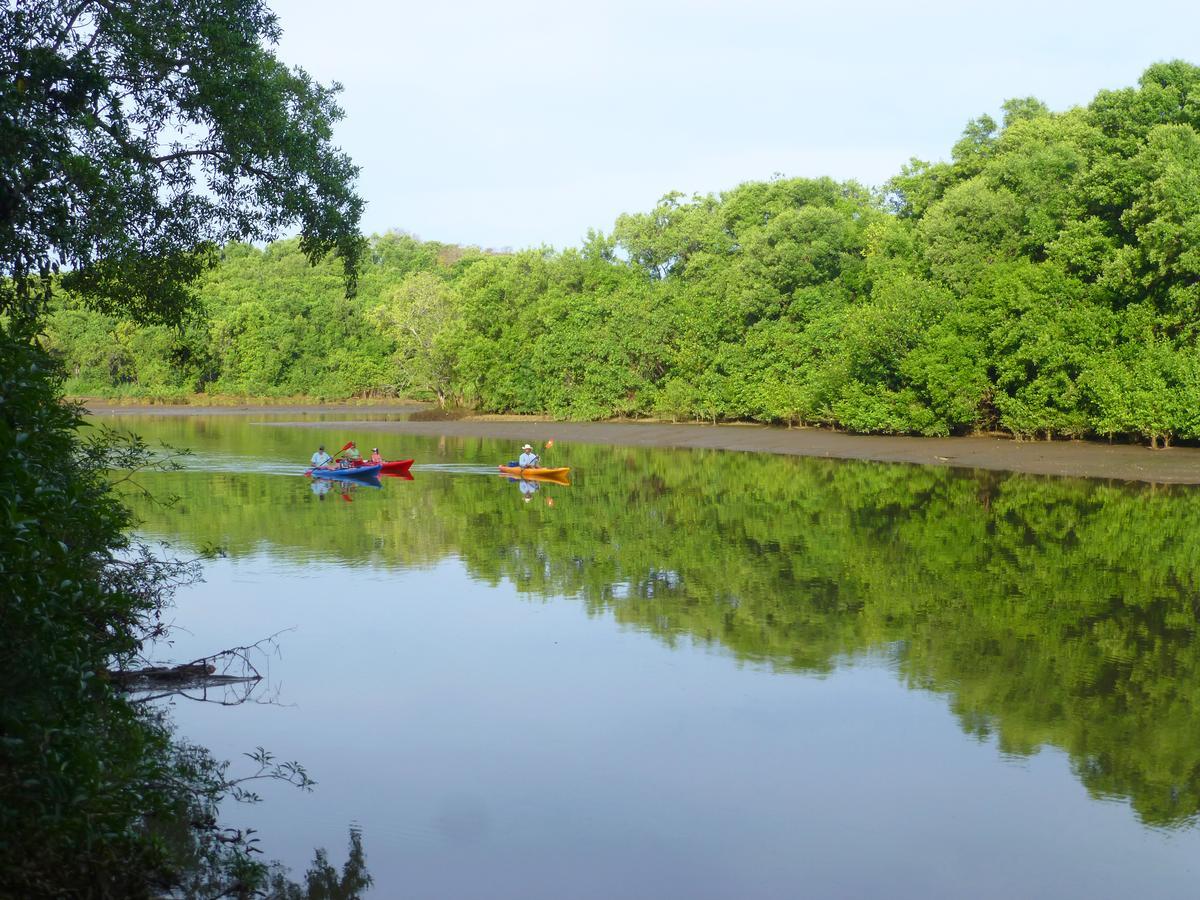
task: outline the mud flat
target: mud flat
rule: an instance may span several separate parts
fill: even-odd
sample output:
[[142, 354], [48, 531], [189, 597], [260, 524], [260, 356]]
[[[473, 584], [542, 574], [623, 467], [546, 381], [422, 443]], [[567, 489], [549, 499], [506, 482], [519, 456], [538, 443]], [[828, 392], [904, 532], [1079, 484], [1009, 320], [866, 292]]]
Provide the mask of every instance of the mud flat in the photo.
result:
[[1140, 445], [1077, 441], [1023, 442], [1004, 437], [980, 436], [941, 438], [854, 435], [813, 428], [787, 428], [749, 424], [715, 425], [629, 422], [565, 423], [533, 417], [505, 416], [475, 416], [443, 421], [403, 421], [369, 422], [348, 420], [269, 422], [271, 426], [316, 428], [337, 433], [353, 431], [402, 435], [484, 437], [512, 440], [516, 449], [525, 441], [540, 444], [551, 438], [557, 443], [575, 442], [606, 445], [712, 449], [1008, 471], [1040, 475], [1094, 478], [1167, 484], [1200, 484], [1200, 448], [1182, 447], [1156, 451]]

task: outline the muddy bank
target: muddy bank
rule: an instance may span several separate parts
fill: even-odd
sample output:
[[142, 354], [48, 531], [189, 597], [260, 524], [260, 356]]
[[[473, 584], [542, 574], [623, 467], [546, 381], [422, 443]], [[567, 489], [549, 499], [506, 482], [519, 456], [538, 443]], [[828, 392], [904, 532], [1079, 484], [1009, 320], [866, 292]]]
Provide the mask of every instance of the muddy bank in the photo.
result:
[[[524, 440], [539, 445], [552, 438], [557, 444], [580, 443], [675, 448], [700, 448], [1009, 471], [1041, 475], [1095, 478], [1169, 484], [1200, 484], [1200, 448], [1176, 448], [1154, 451], [1142, 446], [1071, 441], [1020, 442], [1000, 437], [925, 438], [900, 436], [861, 436], [807, 428], [790, 429], [758, 425], [716, 425], [623, 422], [593, 423], [563, 423], [534, 418], [483, 416], [436, 422], [408, 421], [374, 422], [355, 421], [279, 422], [263, 423], [279, 427], [307, 427], [333, 433], [322, 438], [328, 443], [339, 435], [365, 432], [401, 435], [486, 437], [512, 440], [515, 453]], [[403, 453], [402, 443], [391, 441], [392, 452]]]

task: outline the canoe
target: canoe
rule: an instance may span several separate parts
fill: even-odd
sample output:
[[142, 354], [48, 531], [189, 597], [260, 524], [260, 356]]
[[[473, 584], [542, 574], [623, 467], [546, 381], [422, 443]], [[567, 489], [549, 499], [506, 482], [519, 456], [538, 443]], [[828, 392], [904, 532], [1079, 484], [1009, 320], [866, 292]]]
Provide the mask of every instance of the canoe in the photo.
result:
[[[414, 459], [408, 459], [404, 460], [399, 460], [385, 461], [381, 464], [380, 471], [384, 474], [397, 474], [406, 473], [413, 463]], [[357, 468], [361, 468], [370, 465], [365, 461], [357, 461], [352, 463], [352, 467]]]
[[525, 467], [501, 465], [498, 468], [501, 473], [512, 476], [529, 479], [541, 479], [565, 481], [568, 477], [569, 467], [550, 468], [542, 467]]
[[377, 477], [382, 467], [377, 464], [337, 469], [312, 469], [310, 473], [312, 477], [336, 479], [348, 478], [355, 479], [367, 479]]

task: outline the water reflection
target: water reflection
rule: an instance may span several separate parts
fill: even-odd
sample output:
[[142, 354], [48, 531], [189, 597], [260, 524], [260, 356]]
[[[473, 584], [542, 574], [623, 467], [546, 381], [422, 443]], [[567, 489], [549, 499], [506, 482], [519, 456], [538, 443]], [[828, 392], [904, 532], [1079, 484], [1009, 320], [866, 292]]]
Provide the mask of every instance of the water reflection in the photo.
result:
[[315, 851], [313, 860], [305, 872], [303, 884], [290, 880], [287, 870], [277, 867], [271, 872], [268, 900], [358, 900], [371, 887], [373, 880], [367, 868], [361, 830], [352, 826], [349, 832], [349, 846], [347, 858], [339, 871], [330, 863], [326, 850], [322, 848]]
[[[946, 696], [963, 732], [995, 741], [1006, 756], [1026, 757], [1049, 745], [1068, 752], [1076, 776], [1094, 798], [1126, 798], [1145, 824], [1174, 828], [1193, 824], [1200, 809], [1200, 731], [1200, 568], [1194, 536], [1200, 532], [1200, 492], [880, 464], [580, 446], [558, 450], [582, 476], [574, 486], [504, 482], [489, 467], [507, 451], [501, 441], [405, 438], [405, 452], [417, 458], [419, 485], [399, 491], [347, 492], [354, 527], [332, 529], [292, 479], [264, 474], [162, 475], [164, 485], [185, 499], [175, 508], [139, 507], [149, 532], [227, 547], [233, 556], [262, 550], [296, 561], [329, 560], [405, 569], [455, 557], [481, 582], [509, 582], [529, 597], [579, 597], [589, 610], [671, 644], [683, 637], [780, 671], [828, 674], [844, 659], [883, 652], [903, 684]], [[311, 434], [236, 423], [220, 435], [222, 453], [243, 454], [248, 439], [282, 459], [302, 459]], [[145, 423], [168, 433], [190, 423]], [[186, 445], [192, 434], [162, 434]]]
[[320, 500], [325, 500], [327, 495], [331, 493], [348, 502], [352, 501], [354, 492], [364, 489], [373, 489], [378, 490], [382, 488], [382, 484], [379, 478], [372, 476], [364, 476], [355, 478], [329, 478], [313, 477], [309, 479], [311, 492]]
[[[527, 504], [534, 500], [542, 486], [548, 484], [555, 484], [563, 487], [568, 486], [565, 482], [555, 479], [522, 478], [509, 476], [501, 476], [507, 481], [515, 485], [523, 502]], [[553, 497], [548, 495], [542, 498], [547, 506], [553, 507], [555, 502]]]

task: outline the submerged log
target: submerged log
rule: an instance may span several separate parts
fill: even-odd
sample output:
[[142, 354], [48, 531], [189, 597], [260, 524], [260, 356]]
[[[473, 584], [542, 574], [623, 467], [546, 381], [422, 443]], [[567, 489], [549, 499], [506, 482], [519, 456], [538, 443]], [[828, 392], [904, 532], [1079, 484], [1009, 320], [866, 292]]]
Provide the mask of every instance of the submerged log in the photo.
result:
[[214, 675], [217, 668], [210, 663], [190, 663], [174, 666], [154, 666], [137, 669], [119, 670], [110, 670], [105, 673], [108, 680], [121, 687], [134, 683], [156, 682], [165, 684], [191, 680]]
[[[142, 695], [130, 701], [139, 703], [181, 694], [189, 699], [232, 705], [246, 702], [263, 677], [254, 663], [252, 656], [264, 656], [267, 649], [277, 647], [277, 633], [250, 645], [231, 648], [181, 664], [168, 666], [146, 665], [139, 668], [116, 668], [102, 671], [98, 674], [122, 692]], [[226, 688], [215, 697], [209, 696], [209, 689]]]
[[258, 682], [262, 676], [257, 673], [236, 675], [226, 674], [216, 674], [216, 666], [209, 663], [191, 663], [170, 667], [148, 667], [130, 670], [109, 670], [104, 675], [120, 690], [130, 692], [194, 689]]

